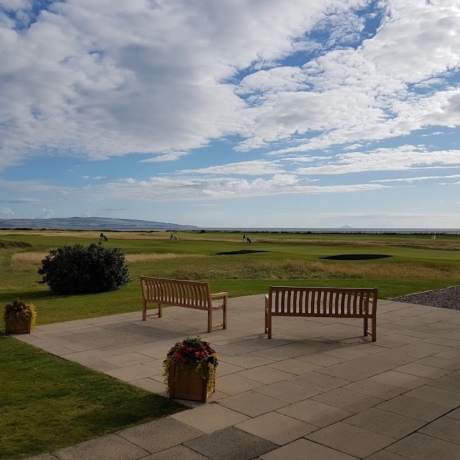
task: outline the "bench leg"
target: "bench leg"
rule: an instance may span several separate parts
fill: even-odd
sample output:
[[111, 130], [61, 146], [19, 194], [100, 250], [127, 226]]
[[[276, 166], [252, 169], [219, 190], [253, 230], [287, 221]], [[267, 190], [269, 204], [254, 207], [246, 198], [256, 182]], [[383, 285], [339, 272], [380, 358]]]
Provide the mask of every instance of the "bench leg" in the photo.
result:
[[[143, 305], [142, 314], [142, 321], [145, 321], [147, 318], [147, 312], [148, 308], [147, 301], [144, 301]], [[163, 317], [162, 316], [162, 305], [160, 304], [158, 304], [157, 309], [157, 313], [152, 313], [148, 316], [156, 316], [159, 318]]]
[[147, 302], [145, 301], [143, 302], [142, 317], [142, 321], [145, 321], [147, 316]]
[[227, 329], [227, 299], [228, 298], [224, 297], [223, 302], [223, 329]]
[[267, 298], [265, 298], [265, 307], [264, 311], [265, 317], [265, 322], [264, 333], [267, 334], [268, 332], [268, 315], [269, 303]]
[[377, 320], [375, 316], [373, 319], [372, 317], [372, 341], [375, 342], [376, 340], [376, 335], [377, 323], [376, 325]]
[[[372, 341], [375, 342], [376, 340], [376, 319], [374, 316], [371, 320], [372, 326], [371, 324], [372, 329], [371, 331]], [[368, 318], [364, 318], [364, 336], [368, 336], [369, 335], [368, 322]]]
[[208, 311], [208, 333], [212, 332], [212, 306]]
[[266, 338], [271, 339], [272, 337], [272, 318], [268, 311], [266, 313], [266, 332], [268, 335], [268, 337]]

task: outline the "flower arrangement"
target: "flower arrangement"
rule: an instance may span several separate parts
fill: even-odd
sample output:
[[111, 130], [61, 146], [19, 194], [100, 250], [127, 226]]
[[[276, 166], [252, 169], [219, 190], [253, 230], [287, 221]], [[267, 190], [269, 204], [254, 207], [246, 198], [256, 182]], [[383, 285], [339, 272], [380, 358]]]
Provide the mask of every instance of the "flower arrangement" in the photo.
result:
[[199, 374], [201, 378], [208, 381], [208, 387], [213, 388], [215, 384], [216, 368], [218, 365], [218, 356], [214, 349], [211, 348], [209, 342], [203, 341], [200, 337], [192, 338], [188, 337], [181, 342], [177, 342], [169, 351], [166, 358], [163, 362], [165, 383], [169, 392], [171, 385], [170, 375], [173, 369], [192, 369]]
[[12, 303], [8, 304], [4, 307], [4, 320], [7, 333], [22, 332], [30, 332], [30, 328], [35, 327], [37, 314], [36, 307], [32, 304], [28, 304], [17, 298], [12, 301]]

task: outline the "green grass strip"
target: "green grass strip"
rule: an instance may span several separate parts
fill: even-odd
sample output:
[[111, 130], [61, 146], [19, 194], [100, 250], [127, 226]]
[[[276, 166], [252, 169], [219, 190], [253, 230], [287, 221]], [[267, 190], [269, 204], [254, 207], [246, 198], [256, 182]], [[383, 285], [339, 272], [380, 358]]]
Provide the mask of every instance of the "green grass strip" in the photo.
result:
[[9, 337], [0, 336], [0, 459], [10, 460], [21, 459], [52, 451], [125, 428], [172, 414], [185, 409], [183, 405], [163, 397], [148, 392], [86, 368], [78, 364], [66, 361]]

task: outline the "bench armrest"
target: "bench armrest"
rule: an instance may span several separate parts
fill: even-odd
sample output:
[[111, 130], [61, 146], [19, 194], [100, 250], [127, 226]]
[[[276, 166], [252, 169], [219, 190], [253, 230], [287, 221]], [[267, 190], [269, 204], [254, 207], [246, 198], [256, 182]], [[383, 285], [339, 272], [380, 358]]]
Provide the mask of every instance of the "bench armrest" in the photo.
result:
[[228, 297], [228, 292], [222, 292], [218, 293], [211, 293], [211, 298], [226, 297]]

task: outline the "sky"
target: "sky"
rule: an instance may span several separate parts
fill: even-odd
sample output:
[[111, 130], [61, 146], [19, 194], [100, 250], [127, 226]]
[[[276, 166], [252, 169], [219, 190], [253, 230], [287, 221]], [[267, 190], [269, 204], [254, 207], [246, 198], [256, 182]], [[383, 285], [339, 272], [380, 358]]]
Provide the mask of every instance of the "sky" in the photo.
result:
[[460, 0], [40, 0], [0, 0], [0, 218], [103, 217], [145, 220], [217, 228], [460, 228]]

